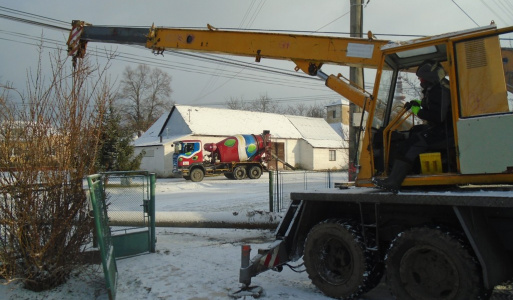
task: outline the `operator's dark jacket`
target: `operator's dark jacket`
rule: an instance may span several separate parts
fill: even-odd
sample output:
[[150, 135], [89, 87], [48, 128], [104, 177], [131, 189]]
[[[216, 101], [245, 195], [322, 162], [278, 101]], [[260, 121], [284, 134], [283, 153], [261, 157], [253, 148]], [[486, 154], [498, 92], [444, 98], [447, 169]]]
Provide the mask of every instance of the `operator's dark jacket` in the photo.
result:
[[399, 147], [399, 154], [398, 158], [410, 163], [413, 163], [419, 154], [434, 150], [444, 149], [454, 144], [452, 125], [452, 121], [450, 97], [450, 92], [448, 86], [448, 80], [442, 79], [441, 83], [434, 84], [424, 89], [424, 96], [421, 102], [421, 108], [416, 116], [428, 122], [426, 124], [414, 126], [410, 131], [409, 138], [401, 143]]

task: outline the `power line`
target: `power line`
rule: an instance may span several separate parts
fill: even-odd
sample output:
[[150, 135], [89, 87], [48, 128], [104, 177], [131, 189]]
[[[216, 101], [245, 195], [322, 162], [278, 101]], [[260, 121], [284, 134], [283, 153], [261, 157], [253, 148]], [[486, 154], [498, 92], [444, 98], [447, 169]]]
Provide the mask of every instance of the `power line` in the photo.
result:
[[[234, 76], [230, 77], [218, 86], [214, 88], [215, 84], [217, 84], [219, 78], [218, 73], [224, 71], [225, 66], [223, 63], [222, 67], [220, 66], [217, 67], [215, 72], [206, 84], [201, 90], [196, 98], [192, 100], [194, 102], [205, 97], [209, 95], [220, 88], [225, 85], [238, 75], [244, 71], [249, 65], [242, 67]], [[260, 12], [262, 8], [266, 1], [264, 0], [259, 3], [259, 5], [250, 20], [245, 27], [250, 27], [253, 23], [256, 17]], [[245, 21], [247, 17], [251, 11], [255, 3], [255, 0], [253, 0], [250, 5], [246, 12], [244, 17], [239, 26], [239, 28], [243, 26]], [[209, 91], [205, 93], [204, 91]]]
[[[196, 66], [200, 69], [195, 69], [187, 67], [178, 66], [168, 63], [167, 61], [154, 58], [149, 58], [141, 59], [140, 56], [127, 53], [121, 53], [114, 58], [115, 60], [138, 64], [144, 63], [145, 64], [166, 69], [171, 69], [190, 72], [200, 74], [211, 74], [205, 71], [205, 66]], [[243, 76], [235, 79], [240, 80], [245, 80], [273, 85], [286, 86], [294, 88], [313, 90], [325, 91], [324, 86], [318, 85], [317, 90], [314, 86], [308, 87], [308, 84], [281, 80], [277, 78], [263, 78], [259, 76]], [[107, 54], [94, 48], [89, 49], [90, 54], [107, 59]], [[10, 41], [35, 46], [39, 45], [35, 43], [23, 42], [16, 40], [0, 38], [1, 39]], [[37, 38], [26, 35], [25, 38], [35, 41], [39, 41]], [[49, 49], [60, 50], [63, 50], [58, 47], [44, 46]], [[235, 75], [223, 74], [219, 74], [220, 77], [232, 77]], [[24, 35], [22, 34], [11, 33], [11, 35]], [[303, 76], [302, 79], [309, 79], [311, 78]], [[292, 101], [301, 101], [299, 100], [289, 100]], [[55, 39], [51, 41], [58, 42]], [[282, 101], [289, 101], [285, 99]], [[195, 65], [189, 65], [194, 67]]]
[[[206, 55], [193, 54], [174, 51], [168, 51], [176, 55], [196, 60], [200, 59], [205, 61], [218, 63], [235, 67], [242, 67], [243, 69], [237, 72], [223, 71], [215, 76], [231, 79], [243, 80], [283, 86], [313, 90], [326, 90], [323, 86], [312, 83], [321, 81], [317, 78], [298, 74], [291, 71], [265, 66], [255, 66], [249, 63], [226, 58], [213, 57]], [[183, 63], [179, 64], [173, 64], [165, 60], [159, 60], [126, 53], [120, 52], [115, 59], [121, 61], [132, 63], [143, 63], [174, 70], [192, 72], [198, 74], [203, 74], [212, 75], [205, 66], [201, 66]], [[68, 28], [61, 27], [50, 23], [67, 24], [67, 22], [34, 14], [11, 9], [0, 6], [0, 11], [21, 15], [21, 17], [11, 16], [0, 13], [0, 18], [3, 18], [42, 27], [46, 27], [69, 32]], [[39, 43], [22, 42], [17, 40], [1, 38], [3, 40], [37, 46], [41, 46], [41, 42], [60, 44], [62, 41], [46, 39], [42, 37], [38, 38], [31, 37], [30, 35], [0, 30], [5, 34], [21, 37], [30, 40], [38, 41]], [[275, 77], [274, 78], [257, 76], [248, 74], [240, 75], [245, 68], [255, 72], [266, 72], [280, 76], [295, 77], [301, 80], [307, 80], [303, 82], [293, 81]], [[252, 23], [261, 10], [265, 2], [264, 0], [250, 18]], [[294, 31], [274, 30], [278, 32], [313, 33], [310, 31]], [[90, 53], [103, 57], [107, 57], [107, 55], [98, 51]], [[63, 50], [58, 47], [50, 47], [46, 46], [46, 48]], [[259, 31], [260, 29], [251, 29], [251, 31]], [[247, 29], [236, 29], [244, 31]], [[391, 35], [389, 34], [380, 34], [383, 35]], [[306, 81], [312, 82], [307, 84]], [[37, 19], [32, 20], [28, 18]], [[338, 32], [335, 34], [342, 34]]]
[[[265, 66], [256, 66], [249, 63], [237, 60], [225, 58], [187, 53], [176, 51], [168, 51], [174, 55], [196, 60], [201, 60], [218, 63], [231, 66], [247, 68], [258, 71], [271, 73], [281, 75], [291, 76], [303, 79], [312, 80], [318, 80], [318, 78], [297, 74], [295, 72], [283, 69]], [[61, 43], [61, 41], [48, 39], [49, 38], [31, 36], [23, 33], [19, 33], [10, 31], [0, 30], [1, 33], [14, 36], [18, 36], [35, 41], [43, 41], [47, 42], [50, 41], [57, 44]], [[132, 55], [132, 59], [144, 59], [145, 61], [154, 60], [164, 64], [165, 63], [169, 64], [168, 60], [136, 55]], [[118, 52], [121, 54], [130, 55], [129, 54], [122, 52]], [[10, 40], [8, 41], [19, 42], [16, 40]], [[39, 44], [34, 44], [32, 45], [36, 46]], [[189, 63], [184, 65], [190, 65]], [[203, 65], [201, 68], [205, 68]], [[184, 68], [183, 70], [188, 70]]]
[[345, 16], [349, 14], [351, 12], [349, 11], [345, 13], [335, 19], [323, 26], [322, 26], [315, 31], [316, 32], [317, 32], [323, 28], [324, 28], [328, 26]]
[[[510, 24], [502, 18], [496, 11], [489, 6], [489, 4], [482, 0], [481, 1], [492, 13], [493, 14], [505, 24]], [[504, 11], [504, 10], [499, 7], [500, 10], [503, 11]], [[498, 5], [497, 3], [494, 4]]]
[[471, 16], [464, 10], [453, 0], [450, 0], [467, 16], [470, 20], [472, 20], [476, 26], [480, 26], [479, 25], [476, 21], [471, 18], [473, 17], [469, 17]]
[[39, 15], [22, 11], [10, 8], [4, 7], [5, 6], [0, 6], [0, 11], [6, 11], [4, 12], [19, 14], [28, 16], [43, 20], [57, 22], [55, 23], [60, 23], [63, 25], [69, 25], [69, 23], [64, 21], [52, 18], [46, 17]]

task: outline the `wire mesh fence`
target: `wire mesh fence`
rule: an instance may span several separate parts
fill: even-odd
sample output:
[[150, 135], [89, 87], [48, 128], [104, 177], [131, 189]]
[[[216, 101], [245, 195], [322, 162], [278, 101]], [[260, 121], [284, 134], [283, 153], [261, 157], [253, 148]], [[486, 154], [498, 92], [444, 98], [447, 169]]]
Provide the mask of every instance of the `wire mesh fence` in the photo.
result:
[[[140, 173], [134, 172], [112, 172], [108, 173], [103, 173], [104, 177], [104, 185], [106, 202], [111, 230], [113, 234], [124, 233], [142, 228], [148, 228], [150, 220], [148, 213], [148, 206], [150, 198], [150, 177], [144, 172]], [[142, 224], [136, 227], [128, 224]]]
[[348, 180], [346, 171], [288, 171], [276, 171], [272, 173], [272, 186], [273, 189], [272, 194], [273, 196], [270, 200], [270, 207], [273, 211], [278, 212], [286, 210], [290, 204], [290, 193], [299, 191], [308, 190], [324, 189], [333, 188], [335, 182], [343, 182]]
[[3, 189], [1, 193], [0, 216], [0, 248], [5, 249], [11, 248], [9, 242], [11, 235], [11, 227], [9, 223], [9, 219], [13, 217], [14, 206], [14, 202], [9, 192]]

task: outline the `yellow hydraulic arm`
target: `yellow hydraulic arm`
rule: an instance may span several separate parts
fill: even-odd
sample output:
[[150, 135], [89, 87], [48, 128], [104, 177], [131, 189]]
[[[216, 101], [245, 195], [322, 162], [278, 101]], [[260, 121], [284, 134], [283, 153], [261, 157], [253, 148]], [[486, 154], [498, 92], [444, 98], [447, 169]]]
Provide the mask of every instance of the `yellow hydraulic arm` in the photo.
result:
[[73, 26], [68, 43], [68, 52], [75, 57], [84, 57], [87, 41], [126, 44], [139, 44], [151, 49], [156, 53], [160, 53], [166, 50], [174, 50], [204, 52], [252, 57], [258, 62], [263, 58], [267, 58], [293, 61], [296, 65], [296, 71], [300, 70], [312, 76], [318, 76], [325, 80], [327, 86], [362, 108], [367, 95], [347, 82], [334, 75], [326, 75], [320, 69], [323, 64], [331, 64], [355, 67], [370, 68], [377, 68], [381, 57], [380, 47], [389, 41], [371, 39], [289, 34], [285, 33], [276, 33], [218, 30], [210, 25], [205, 30], [176, 28], [162, 28], [153, 26], [149, 28], [136, 28], [93, 26], [81, 21], [73, 21]]

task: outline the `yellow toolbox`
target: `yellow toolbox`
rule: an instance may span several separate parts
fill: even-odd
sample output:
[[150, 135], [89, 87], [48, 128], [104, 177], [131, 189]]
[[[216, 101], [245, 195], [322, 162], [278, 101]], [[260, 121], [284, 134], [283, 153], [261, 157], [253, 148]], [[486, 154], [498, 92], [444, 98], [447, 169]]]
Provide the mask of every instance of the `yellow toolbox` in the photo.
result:
[[423, 174], [438, 174], [443, 172], [442, 169], [441, 155], [439, 151], [435, 153], [425, 153], [418, 155], [420, 156], [421, 172]]

